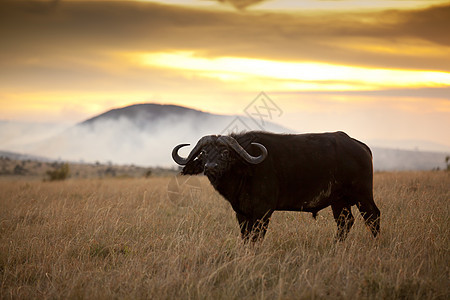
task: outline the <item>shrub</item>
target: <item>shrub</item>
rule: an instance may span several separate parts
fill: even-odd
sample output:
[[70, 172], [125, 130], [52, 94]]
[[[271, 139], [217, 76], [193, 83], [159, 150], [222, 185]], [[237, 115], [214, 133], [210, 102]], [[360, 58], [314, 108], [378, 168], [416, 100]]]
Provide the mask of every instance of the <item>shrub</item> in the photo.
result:
[[70, 172], [68, 163], [64, 163], [58, 168], [53, 169], [55, 170], [50, 170], [45, 173], [49, 176], [49, 180], [52, 181], [60, 180], [64, 180], [69, 176], [69, 172]]
[[14, 174], [17, 175], [24, 175], [28, 172], [27, 171], [23, 166], [24, 165], [21, 165], [17, 164], [14, 169]]

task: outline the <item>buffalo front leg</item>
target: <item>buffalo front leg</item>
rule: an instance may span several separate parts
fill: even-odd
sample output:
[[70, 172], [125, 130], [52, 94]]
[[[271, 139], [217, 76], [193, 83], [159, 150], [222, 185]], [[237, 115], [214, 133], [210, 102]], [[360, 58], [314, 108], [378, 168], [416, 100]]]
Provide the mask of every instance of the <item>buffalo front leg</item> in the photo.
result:
[[241, 235], [241, 236], [244, 241], [248, 241], [251, 235], [251, 233], [253, 226], [253, 222], [251, 218], [248, 218], [242, 214], [236, 213], [236, 216], [240, 227]]
[[338, 241], [344, 241], [346, 238], [354, 222], [354, 218], [351, 212], [351, 207], [349, 206], [333, 205], [332, 208], [334, 218], [337, 224], [338, 229], [336, 239]]
[[370, 230], [374, 237], [375, 237], [379, 234], [380, 228], [380, 211], [376, 205], [375, 204], [372, 197], [365, 201], [357, 202], [357, 206], [359, 210], [365, 221], [365, 223]]
[[264, 216], [260, 218], [250, 218], [236, 212], [237, 219], [239, 223], [241, 234], [242, 239], [246, 242], [250, 240], [253, 242], [256, 242], [263, 239], [265, 235], [270, 221], [270, 217], [271, 213]]

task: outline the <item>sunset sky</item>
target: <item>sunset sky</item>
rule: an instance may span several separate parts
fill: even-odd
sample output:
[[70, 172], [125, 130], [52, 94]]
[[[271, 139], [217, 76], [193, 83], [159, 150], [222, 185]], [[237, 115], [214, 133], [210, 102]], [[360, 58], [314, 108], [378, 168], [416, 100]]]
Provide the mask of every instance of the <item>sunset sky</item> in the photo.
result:
[[249, 0], [93, 1], [0, 1], [0, 120], [18, 121], [76, 123], [110, 109], [132, 104], [149, 102], [182, 105], [214, 113], [241, 114], [247, 105], [263, 90], [284, 112], [275, 122], [299, 132], [343, 130], [363, 140], [425, 140], [450, 146], [450, 1], [387, 1]]

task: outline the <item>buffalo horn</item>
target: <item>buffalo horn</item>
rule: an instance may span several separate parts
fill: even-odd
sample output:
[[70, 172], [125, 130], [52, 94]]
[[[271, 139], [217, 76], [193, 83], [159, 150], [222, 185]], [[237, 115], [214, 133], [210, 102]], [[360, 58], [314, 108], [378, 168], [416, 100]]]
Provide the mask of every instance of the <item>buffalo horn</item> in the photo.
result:
[[262, 153], [258, 156], [256, 157], [252, 156], [233, 138], [229, 136], [221, 136], [218, 138], [218, 142], [221, 143], [225, 144], [229, 146], [240, 155], [243, 159], [249, 163], [254, 164], [258, 164], [265, 160], [268, 154], [266, 147], [259, 143], [250, 143], [253, 145], [259, 148]]
[[189, 144], [182, 144], [178, 145], [173, 149], [172, 153], [172, 157], [175, 162], [180, 165], [186, 165], [191, 159], [196, 157], [203, 147], [209, 143], [214, 142], [214, 141], [217, 137], [213, 135], [209, 135], [209, 136], [202, 137], [198, 142], [194, 148], [190, 153], [187, 158], [183, 158], [178, 155], [178, 150], [183, 147], [191, 145]]

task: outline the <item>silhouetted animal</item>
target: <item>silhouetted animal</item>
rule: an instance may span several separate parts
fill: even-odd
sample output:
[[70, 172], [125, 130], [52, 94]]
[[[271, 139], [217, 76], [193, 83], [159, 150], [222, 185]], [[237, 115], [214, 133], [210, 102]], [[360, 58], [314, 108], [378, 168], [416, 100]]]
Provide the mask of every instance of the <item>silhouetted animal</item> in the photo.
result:
[[344, 241], [355, 220], [351, 212], [351, 206], [356, 205], [374, 236], [378, 235], [380, 228], [380, 212], [373, 200], [373, 177], [372, 154], [368, 146], [342, 132], [315, 134], [286, 135], [263, 132], [247, 132], [225, 136], [210, 135], [200, 139], [186, 159], [178, 156], [178, 150], [190, 144], [180, 144], [173, 149], [172, 156], [175, 162], [184, 166], [182, 174], [199, 174], [204, 172], [215, 189], [229, 202], [236, 213], [241, 229], [242, 237], [247, 240], [250, 238], [254, 241], [264, 237], [272, 213], [277, 210], [310, 212], [315, 216], [321, 209], [331, 206], [338, 229], [336, 238]]

